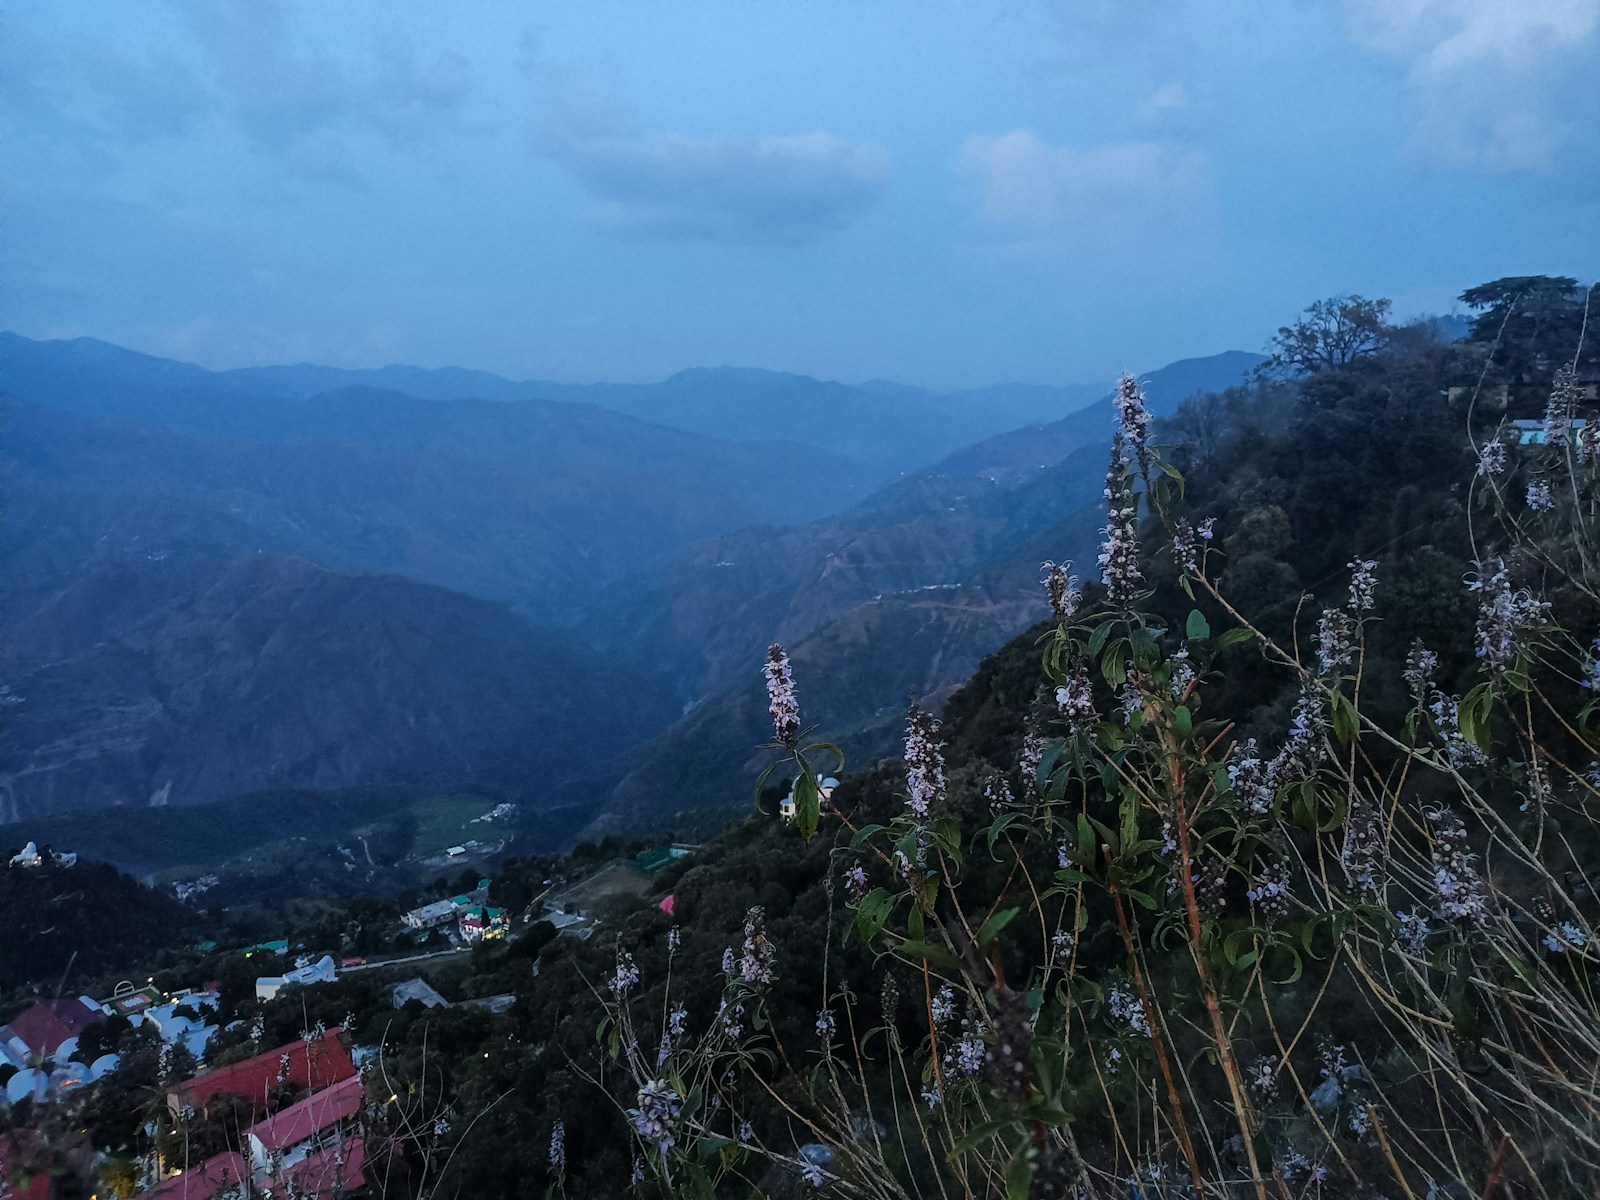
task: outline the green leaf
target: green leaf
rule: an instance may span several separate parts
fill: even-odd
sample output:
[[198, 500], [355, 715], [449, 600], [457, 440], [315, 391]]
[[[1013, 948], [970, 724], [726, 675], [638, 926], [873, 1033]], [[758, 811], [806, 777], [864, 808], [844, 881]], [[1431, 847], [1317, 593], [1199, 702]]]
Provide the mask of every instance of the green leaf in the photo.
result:
[[755, 785], [754, 800], [759, 809], [759, 802], [769, 778], [777, 768], [792, 760], [788, 758], [784, 758], [770, 764], [762, 771]]
[[958, 1140], [946, 1156], [950, 1161], [954, 1161], [981, 1145], [1011, 1123], [1008, 1118], [986, 1120], [973, 1127], [968, 1133]]
[[961, 830], [958, 820], [948, 816], [936, 819], [932, 827], [932, 833], [935, 844], [949, 857], [960, 858]]
[[1208, 620], [1198, 609], [1192, 609], [1188, 616], [1186, 624], [1186, 635], [1189, 640], [1204, 640], [1210, 638], [1211, 632]]
[[1006, 1169], [1005, 1178], [1006, 1200], [1028, 1200], [1033, 1174], [1033, 1165], [1028, 1150], [1028, 1144], [1025, 1140], [1023, 1145], [1016, 1151]]
[[1336, 690], [1332, 693], [1330, 715], [1332, 727], [1341, 744], [1349, 745], [1359, 735], [1359, 717], [1351, 701], [1340, 691]]
[[1096, 628], [1091, 635], [1087, 644], [1086, 653], [1090, 658], [1097, 657], [1102, 652], [1106, 645], [1112, 631], [1114, 622], [1108, 619]]
[[1012, 907], [992, 913], [979, 929], [977, 936], [977, 945], [980, 950], [987, 949], [999, 934], [1021, 911], [1019, 907]]
[[697, 1145], [697, 1154], [701, 1161], [707, 1161], [727, 1146], [734, 1144], [730, 1138], [718, 1135], [708, 1135]]
[[856, 925], [863, 942], [870, 945], [880, 933], [894, 905], [894, 897], [886, 890], [880, 887], [872, 890], [862, 901], [857, 910], [856, 917]]
[[1021, 818], [1023, 814], [1016, 812], [1008, 812], [1003, 814], [992, 823], [988, 831], [987, 842], [988, 851], [992, 858], [996, 841], [1008, 825]]
[[836, 745], [832, 743], [819, 741], [808, 745], [805, 749], [806, 753], [817, 752], [829, 753], [836, 758], [836, 765], [833, 773], [842, 776], [844, 772], [845, 760], [842, 750]]
[[809, 842], [816, 832], [820, 821], [820, 795], [815, 777], [808, 770], [795, 781], [794, 791], [796, 806], [796, 825], [804, 840]]
[[1123, 639], [1119, 638], [1105, 647], [1100, 659], [1101, 672], [1108, 685], [1114, 688], [1120, 686], [1127, 679], [1127, 666], [1122, 653]]
[[1146, 626], [1133, 630], [1130, 640], [1133, 657], [1138, 664], [1148, 669], [1154, 666], [1160, 653], [1155, 632]]
[[1192, 732], [1192, 712], [1187, 706], [1179, 705], [1173, 711], [1173, 727], [1179, 738], [1188, 739]]
[[1085, 814], [1080, 813], [1077, 818], [1077, 837], [1071, 855], [1074, 861], [1092, 869], [1094, 864], [1096, 837], [1093, 827]]
[[860, 829], [853, 837], [850, 844], [852, 849], [860, 849], [869, 841], [871, 837], [885, 830], [887, 826], [880, 824], [870, 824]]
[[945, 948], [920, 940], [907, 940], [896, 947], [896, 952], [904, 957], [919, 960], [924, 960], [944, 970], [957, 971], [961, 968], [960, 960]]
[[1227, 630], [1217, 638], [1218, 649], [1225, 649], [1252, 640], [1255, 635], [1248, 629], [1241, 627]]

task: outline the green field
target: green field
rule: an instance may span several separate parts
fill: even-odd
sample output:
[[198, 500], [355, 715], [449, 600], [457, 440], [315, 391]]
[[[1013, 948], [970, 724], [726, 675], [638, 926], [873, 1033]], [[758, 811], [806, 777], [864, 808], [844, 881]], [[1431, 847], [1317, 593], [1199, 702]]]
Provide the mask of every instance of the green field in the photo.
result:
[[417, 822], [412, 849], [416, 854], [432, 854], [468, 840], [493, 841], [499, 834], [500, 825], [490, 822], [471, 823], [474, 818], [481, 816], [493, 807], [494, 802], [478, 796], [456, 795], [418, 800], [412, 808]]

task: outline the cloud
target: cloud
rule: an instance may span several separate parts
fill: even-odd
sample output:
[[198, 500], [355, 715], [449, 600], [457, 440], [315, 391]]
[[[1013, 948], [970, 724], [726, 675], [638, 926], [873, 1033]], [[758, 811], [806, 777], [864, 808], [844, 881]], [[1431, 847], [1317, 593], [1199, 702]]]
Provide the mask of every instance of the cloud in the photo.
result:
[[696, 139], [673, 133], [639, 134], [618, 104], [591, 97], [580, 98], [556, 86], [538, 140], [538, 148], [576, 178], [593, 201], [583, 215], [599, 228], [624, 236], [779, 244], [803, 243], [850, 226], [873, 206], [889, 177], [889, 155], [876, 145], [851, 142], [827, 132], [753, 138]]
[[1215, 198], [1206, 159], [1197, 152], [1161, 142], [1135, 142], [1082, 149], [1048, 144], [1031, 131], [1014, 131], [999, 136], [969, 136], [959, 154], [958, 169], [975, 189], [979, 214], [1001, 240], [1035, 251], [1064, 256], [1082, 263], [1120, 261], [1143, 263], [1209, 249], [1215, 225]]
[[1410, 110], [1412, 148], [1421, 158], [1449, 167], [1509, 172], [1545, 169], [1560, 159], [1571, 134], [1593, 117], [1592, 80], [1600, 31], [1600, 5], [1593, 0], [1346, 0], [1346, 15], [1353, 36], [1364, 53], [1403, 65]]
[[260, 150], [281, 151], [326, 133], [373, 132], [399, 147], [457, 118], [472, 92], [467, 61], [448, 49], [423, 62], [409, 40], [394, 31], [375, 33], [367, 56], [332, 55], [297, 29], [284, 5], [270, 0], [244, 5], [211, 1], [188, 4], [183, 10], [191, 30], [208, 60], [210, 80], [228, 115]]

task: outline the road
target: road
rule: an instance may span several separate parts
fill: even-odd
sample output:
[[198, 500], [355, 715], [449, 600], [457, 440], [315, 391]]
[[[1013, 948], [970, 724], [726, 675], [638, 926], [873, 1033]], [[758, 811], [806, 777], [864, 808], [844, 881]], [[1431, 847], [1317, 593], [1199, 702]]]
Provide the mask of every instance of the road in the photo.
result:
[[412, 956], [374, 961], [339, 969], [340, 974], [362, 970], [394, 966], [423, 961], [456, 954], [468, 952], [472, 947], [462, 946]]

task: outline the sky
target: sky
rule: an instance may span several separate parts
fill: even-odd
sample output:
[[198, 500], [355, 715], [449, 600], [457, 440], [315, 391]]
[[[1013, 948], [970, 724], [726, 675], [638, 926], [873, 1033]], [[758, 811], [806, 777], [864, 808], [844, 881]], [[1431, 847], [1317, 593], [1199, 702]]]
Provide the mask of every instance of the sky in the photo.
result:
[[1450, 312], [1463, 288], [1507, 274], [1600, 275], [1600, 0], [453, 0], [449, 3], [244, 0], [12, 0], [0, 9], [0, 325], [34, 337], [90, 336], [216, 368], [305, 360], [342, 366], [461, 365], [528, 379], [652, 381], [689, 366], [749, 365], [853, 382], [880, 377], [947, 389], [1011, 380], [1067, 384], [1231, 348], [1255, 350], [1313, 299], [1348, 292], [1392, 298], [1397, 313]]

